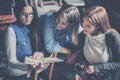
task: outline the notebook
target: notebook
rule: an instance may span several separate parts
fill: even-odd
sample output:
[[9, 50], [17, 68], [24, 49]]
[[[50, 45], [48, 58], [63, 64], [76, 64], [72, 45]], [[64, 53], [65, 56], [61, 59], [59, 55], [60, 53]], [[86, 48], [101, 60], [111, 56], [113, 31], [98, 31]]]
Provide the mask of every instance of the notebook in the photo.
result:
[[[56, 57], [55, 58], [49, 57], [45, 57], [47, 58], [43, 58], [41, 61], [44, 63], [48, 63], [59, 62], [65, 61], [61, 59]], [[29, 57], [25, 57], [24, 62], [26, 64], [31, 64], [29, 65], [38, 64], [41, 62], [39, 60], [33, 59]]]

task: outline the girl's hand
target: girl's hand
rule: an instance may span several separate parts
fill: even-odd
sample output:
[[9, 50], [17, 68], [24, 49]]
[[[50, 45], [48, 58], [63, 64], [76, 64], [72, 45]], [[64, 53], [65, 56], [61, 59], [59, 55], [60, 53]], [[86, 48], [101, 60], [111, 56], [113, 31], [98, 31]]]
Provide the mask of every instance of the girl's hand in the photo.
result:
[[90, 74], [93, 73], [94, 73], [94, 66], [92, 64], [90, 67], [89, 65], [86, 71], [86, 73]]
[[41, 70], [42, 71], [46, 69], [49, 65], [48, 63], [46, 64], [40, 65], [35, 68], [35, 70]]
[[39, 67], [43, 67], [43, 62], [41, 61], [43, 57], [44, 57], [42, 52], [35, 52], [32, 57], [32, 59], [40, 60], [38, 61], [41, 63], [37, 64], [35, 64], [34, 63], [33, 68]]
[[42, 52], [35, 52], [32, 57], [34, 59], [41, 60], [44, 56]]
[[44, 57], [42, 52], [35, 52], [33, 55], [33, 59], [35, 59], [39, 60], [39, 64], [34, 64], [33, 67], [35, 70], [42, 70], [42, 71], [46, 69], [49, 65], [50, 64], [43, 64], [42, 60], [43, 58]]
[[77, 74], [75, 74], [75, 80], [82, 80], [80, 76]]
[[60, 53], [65, 54], [67, 55], [71, 53], [71, 51], [63, 47], [62, 47], [60, 51]]

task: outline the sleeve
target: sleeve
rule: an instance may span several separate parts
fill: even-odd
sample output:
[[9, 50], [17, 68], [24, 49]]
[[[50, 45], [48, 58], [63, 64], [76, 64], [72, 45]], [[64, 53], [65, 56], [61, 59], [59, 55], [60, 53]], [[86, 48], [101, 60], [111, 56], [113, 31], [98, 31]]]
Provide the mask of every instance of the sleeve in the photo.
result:
[[44, 38], [45, 46], [46, 50], [50, 52], [51, 53], [56, 52], [54, 53], [59, 53], [61, 49], [61, 47], [59, 43], [59, 42], [54, 39], [54, 35], [53, 31], [54, 33], [54, 28], [56, 23], [54, 18], [52, 16], [48, 15], [45, 16], [45, 19], [44, 23], [45, 21], [44, 28]]
[[111, 59], [112, 57], [111, 61], [107, 62], [107, 63], [95, 65], [94, 66], [96, 72], [104, 73], [116, 71], [116, 70], [120, 69], [120, 37], [119, 32], [118, 34], [115, 30], [111, 30], [113, 31], [107, 34], [109, 35], [105, 36], [107, 37], [107, 41], [106, 41], [109, 46], [111, 50], [112, 53], [111, 57], [112, 55]]
[[103, 74], [116, 71], [116, 70], [120, 69], [120, 63], [118, 62], [109, 62], [105, 63], [96, 65], [94, 65], [95, 72], [103, 73]]
[[8, 27], [7, 31], [5, 33], [5, 47], [7, 55], [8, 62], [10, 65], [12, 67], [16, 69], [21, 69], [21, 70], [25, 69], [26, 70], [25, 68], [27, 68], [27, 65], [17, 60], [16, 55], [16, 37], [14, 32], [12, 28], [10, 27]]

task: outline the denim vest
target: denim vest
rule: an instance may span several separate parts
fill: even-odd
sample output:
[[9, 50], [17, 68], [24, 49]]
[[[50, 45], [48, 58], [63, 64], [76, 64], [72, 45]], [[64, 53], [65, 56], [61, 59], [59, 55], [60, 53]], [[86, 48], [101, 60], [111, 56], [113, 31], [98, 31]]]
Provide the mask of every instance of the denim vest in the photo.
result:
[[15, 33], [16, 37], [16, 55], [18, 60], [23, 62], [26, 55], [27, 56], [31, 56], [32, 55], [32, 51], [30, 43], [30, 40], [28, 35], [29, 31], [26, 27], [26, 26], [21, 25], [23, 26], [19, 26], [15, 24], [13, 24], [12, 27]]

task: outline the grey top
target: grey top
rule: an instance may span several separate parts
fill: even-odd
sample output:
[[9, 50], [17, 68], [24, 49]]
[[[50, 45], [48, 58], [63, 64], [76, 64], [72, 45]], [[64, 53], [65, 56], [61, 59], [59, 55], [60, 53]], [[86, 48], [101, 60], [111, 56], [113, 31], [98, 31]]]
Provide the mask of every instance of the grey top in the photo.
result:
[[16, 76], [18, 76], [23, 75], [27, 73], [28, 67], [27, 65], [17, 60], [16, 55], [16, 37], [14, 32], [12, 28], [10, 27], [8, 27], [5, 33], [5, 47], [7, 55], [8, 63], [8, 64], [5, 69], [5, 73], [9, 75]]

